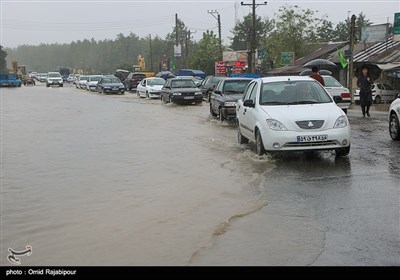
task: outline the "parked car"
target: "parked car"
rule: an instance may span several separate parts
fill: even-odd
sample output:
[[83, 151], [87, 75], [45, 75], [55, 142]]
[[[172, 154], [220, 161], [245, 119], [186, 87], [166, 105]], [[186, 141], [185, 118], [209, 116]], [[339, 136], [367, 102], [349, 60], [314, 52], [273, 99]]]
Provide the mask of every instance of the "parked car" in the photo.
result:
[[347, 110], [349, 109], [351, 102], [351, 98], [350, 91], [346, 87], [342, 86], [342, 84], [333, 77], [331, 76], [327, 76], [323, 75], [324, 82], [325, 84], [325, 88], [341, 109], [347, 114]]
[[337, 156], [343, 156], [348, 154], [350, 150], [350, 125], [346, 115], [334, 102], [332, 98], [323, 86], [312, 78], [305, 76], [281, 76], [255, 79], [247, 87], [241, 100], [237, 101], [237, 128], [238, 142], [242, 144], [251, 141], [256, 143], [256, 151], [259, 156], [266, 152], [291, 151], [335, 150]]
[[236, 103], [242, 96], [245, 89], [252, 79], [250, 78], [228, 78], [226, 79], [220, 80], [215, 89], [210, 96], [210, 112], [211, 116], [215, 117], [219, 117], [220, 121], [227, 119], [236, 118]]
[[89, 91], [96, 91], [96, 87], [98, 82], [102, 76], [103, 75], [90, 75], [89, 77], [88, 75], [88, 80], [86, 82], [86, 90]]
[[[398, 90], [394, 90], [393, 88], [386, 84], [382, 83], [375, 83], [371, 85], [372, 93], [372, 98], [374, 103], [379, 105], [382, 101], [387, 102], [391, 102], [395, 99], [397, 94], [400, 93], [400, 91]], [[354, 97], [355, 103], [358, 104], [360, 103], [359, 90], [358, 88], [355, 92]]]
[[46, 81], [46, 87], [49, 87], [53, 85], [58, 85], [59, 87], [63, 87], [63, 79], [60, 73], [58, 72], [49, 72]]
[[79, 83], [79, 79], [81, 75], [80, 74], [76, 74], [75, 77], [75, 78], [72, 83], [76, 86], [77, 84], [78, 81]]
[[153, 98], [160, 98], [161, 92], [161, 90], [164, 85], [166, 81], [161, 78], [154, 77], [150, 78], [146, 78], [141, 81], [137, 87], [136, 91], [138, 96], [142, 97]]
[[391, 103], [389, 110], [389, 132], [392, 139], [397, 141], [400, 140], [400, 122], [399, 124], [400, 116], [400, 93], [396, 95], [396, 99]]
[[176, 78], [172, 78], [167, 80], [163, 87], [161, 91], [161, 100], [165, 103], [171, 102], [178, 103], [202, 103], [203, 100], [201, 91], [194, 83], [191, 79]]
[[130, 73], [127, 77], [124, 82], [125, 88], [129, 91], [137, 88], [138, 84], [144, 79], [146, 78], [146, 75], [142, 73]]
[[111, 93], [124, 94], [125, 88], [121, 81], [116, 77], [113, 75], [102, 76], [101, 78], [98, 82], [96, 87], [96, 91], [99, 93], [106, 94]]
[[75, 87], [81, 89], [86, 88], [86, 83], [88, 80], [89, 76], [85, 75], [81, 75], [83, 76], [80, 76], [78, 80], [77, 80], [75, 85], [77, 86]]
[[215, 87], [220, 80], [227, 78], [228, 77], [222, 76], [207, 76], [199, 87], [201, 89], [204, 100], [206, 100], [208, 103], [210, 100], [210, 96], [211, 92], [215, 89]]

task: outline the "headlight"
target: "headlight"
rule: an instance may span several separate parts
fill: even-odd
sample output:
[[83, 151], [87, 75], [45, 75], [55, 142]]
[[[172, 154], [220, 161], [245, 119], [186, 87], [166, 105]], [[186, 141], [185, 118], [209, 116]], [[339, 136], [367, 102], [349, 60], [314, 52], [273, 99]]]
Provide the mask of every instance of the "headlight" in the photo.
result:
[[236, 106], [236, 102], [226, 102], [225, 101], [224, 106], [228, 107], [232, 107]]
[[180, 92], [176, 92], [172, 94], [175, 96], [180, 96], [182, 94]]
[[202, 92], [195, 92], [195, 95], [202, 95]]
[[268, 125], [272, 130], [279, 131], [285, 131], [287, 130], [285, 126], [280, 122], [276, 120], [272, 119], [267, 119], [266, 121]]
[[336, 121], [333, 128], [342, 128], [347, 126], [348, 125], [348, 121], [346, 116], [340, 116]]

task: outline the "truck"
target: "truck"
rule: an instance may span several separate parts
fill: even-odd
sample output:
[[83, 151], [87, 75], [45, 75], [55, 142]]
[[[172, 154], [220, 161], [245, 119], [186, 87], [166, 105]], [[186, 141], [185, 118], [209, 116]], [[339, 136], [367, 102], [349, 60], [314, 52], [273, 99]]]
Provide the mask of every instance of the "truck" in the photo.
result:
[[0, 74], [0, 86], [3, 87], [7, 86], [16, 87], [21, 87], [22, 83], [20, 79], [18, 79], [16, 74], [15, 74], [9, 73], [11, 74]]

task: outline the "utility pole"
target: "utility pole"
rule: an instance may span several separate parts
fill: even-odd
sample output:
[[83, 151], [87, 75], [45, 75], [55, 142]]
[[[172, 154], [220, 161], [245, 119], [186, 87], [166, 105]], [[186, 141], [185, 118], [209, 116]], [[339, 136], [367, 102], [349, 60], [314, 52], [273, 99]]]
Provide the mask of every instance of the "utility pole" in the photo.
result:
[[267, 2], [260, 3], [256, 4], [255, 0], [252, 0], [252, 4], [244, 4], [244, 2], [240, 2], [242, 6], [252, 6], [252, 30], [251, 34], [252, 34], [250, 51], [249, 62], [249, 69], [250, 73], [254, 73], [256, 72], [255, 65], [256, 60], [255, 53], [257, 48], [256, 27], [256, 14], [255, 12], [257, 7], [261, 5], [267, 5]]
[[[220, 15], [217, 10], [208, 10], [207, 12], [212, 15], [216, 20], [217, 18], [218, 25], [219, 43], [219, 58], [221, 61], [222, 57], [222, 47], [221, 30], [221, 24]], [[214, 15], [216, 14], [217, 16]]]
[[186, 35], [185, 46], [185, 50], [186, 64], [186, 68], [188, 68], [188, 64], [189, 50], [189, 45], [191, 37], [191, 32], [192, 31], [188, 30]]
[[153, 60], [152, 45], [152, 39], [151, 34], [149, 34], [150, 46], [150, 71], [153, 72]]
[[[176, 12], [175, 17], [175, 32], [176, 34], [175, 43], [176, 49], [179, 45], [179, 41], [178, 30], [178, 15]], [[176, 67], [175, 72], [178, 69], [180, 69], [180, 65], [179, 61], [180, 63], [179, 57], [174, 54], [175, 62], [176, 62], [175, 65]]]
[[348, 66], [349, 72], [348, 78], [349, 77], [348, 83], [348, 87], [350, 92], [351, 98], [351, 103], [354, 103], [353, 81], [353, 59], [354, 55], [353, 54], [355, 42], [355, 26], [356, 16], [353, 14], [351, 18], [350, 33], [350, 48], [351, 56], [352, 56], [349, 62], [349, 68]]

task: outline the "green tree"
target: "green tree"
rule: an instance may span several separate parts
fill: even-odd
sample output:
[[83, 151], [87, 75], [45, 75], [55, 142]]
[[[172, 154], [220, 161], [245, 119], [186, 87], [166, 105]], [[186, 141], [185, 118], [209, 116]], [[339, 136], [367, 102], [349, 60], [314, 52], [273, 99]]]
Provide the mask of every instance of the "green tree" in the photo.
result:
[[213, 74], [214, 72], [215, 63], [219, 58], [219, 40], [216, 34], [213, 33], [213, 31], [204, 32], [202, 37], [198, 44], [198, 46], [196, 50], [192, 52], [188, 58], [188, 65], [190, 68], [203, 70], [207, 74]]
[[3, 51], [3, 46], [0, 45], [0, 72], [4, 73], [7, 72], [6, 61], [7, 52], [4, 49]]
[[[344, 21], [340, 22], [337, 24], [335, 29], [333, 32], [333, 40], [336, 41], [349, 41], [350, 33], [351, 19], [349, 18]], [[366, 19], [366, 15], [361, 12], [358, 16], [356, 16], [355, 32], [356, 36], [356, 42], [362, 41], [361, 40], [361, 36], [362, 28], [366, 27], [371, 25], [370, 20]]]
[[[243, 50], [250, 49], [251, 36], [252, 32], [252, 14], [249, 14], [244, 17], [242, 21], [238, 22], [235, 26], [230, 32], [234, 35], [228, 39], [232, 40], [230, 47], [235, 50]], [[274, 28], [274, 20], [264, 19], [256, 15], [256, 45], [258, 46], [261, 39], [266, 37], [270, 31]]]

